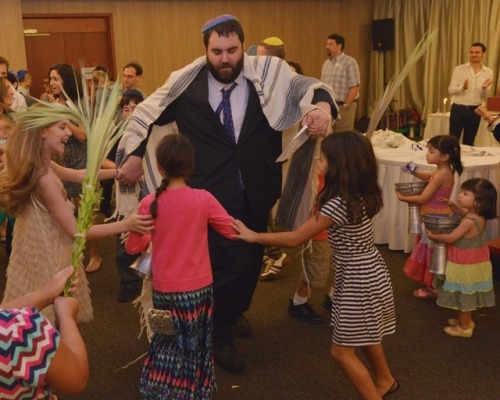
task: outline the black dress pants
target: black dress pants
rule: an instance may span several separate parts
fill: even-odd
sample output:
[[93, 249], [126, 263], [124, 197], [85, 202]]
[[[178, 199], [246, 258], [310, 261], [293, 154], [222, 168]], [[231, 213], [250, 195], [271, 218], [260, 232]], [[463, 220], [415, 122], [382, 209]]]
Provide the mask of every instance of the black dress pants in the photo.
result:
[[451, 108], [450, 117], [450, 127], [449, 131], [450, 135], [455, 136], [459, 142], [460, 140], [463, 129], [464, 135], [463, 140], [463, 144], [473, 146], [475, 137], [479, 126], [481, 117], [473, 112], [479, 106], [468, 106], [457, 104], [453, 104]]
[[[213, 285], [214, 293], [214, 340], [221, 342], [230, 342], [233, 338], [233, 327], [240, 315], [249, 309], [261, 269], [264, 247], [259, 244], [248, 243], [241, 240], [231, 240], [224, 237], [209, 227], [209, 249], [214, 281]], [[247, 204], [242, 210], [232, 216], [243, 221], [249, 228], [258, 232], [265, 232], [267, 228], [267, 213], [260, 216], [254, 216]]]

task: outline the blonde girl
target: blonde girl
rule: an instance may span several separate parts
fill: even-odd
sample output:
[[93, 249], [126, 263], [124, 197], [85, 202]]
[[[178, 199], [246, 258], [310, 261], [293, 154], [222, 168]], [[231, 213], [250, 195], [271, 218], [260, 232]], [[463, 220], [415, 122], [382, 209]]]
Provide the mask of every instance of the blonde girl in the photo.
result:
[[[7, 158], [7, 167], [0, 175], [0, 208], [10, 215], [16, 217], [12, 250], [7, 270], [7, 280], [3, 302], [9, 301], [41, 287], [57, 272], [69, 265], [74, 236], [76, 232], [76, 221], [73, 209], [67, 198], [62, 181], [66, 181], [81, 184], [85, 175], [85, 170], [75, 170], [63, 167], [51, 161], [53, 157], [63, 153], [68, 139], [71, 135], [67, 121], [57, 121], [36, 129], [29, 129], [22, 122], [10, 133], [6, 152]], [[132, 215], [129, 219], [109, 224], [95, 225], [86, 233], [87, 239], [94, 239], [131, 230], [146, 233], [150, 231], [153, 221], [149, 216]], [[92, 310], [88, 282], [82, 269], [79, 269], [80, 283], [76, 295], [80, 303], [80, 308], [77, 319], [79, 322], [92, 320]], [[117, 176], [118, 170], [100, 170], [99, 179], [113, 178]], [[43, 311], [49, 319], [53, 320], [53, 311], [51, 306]]]

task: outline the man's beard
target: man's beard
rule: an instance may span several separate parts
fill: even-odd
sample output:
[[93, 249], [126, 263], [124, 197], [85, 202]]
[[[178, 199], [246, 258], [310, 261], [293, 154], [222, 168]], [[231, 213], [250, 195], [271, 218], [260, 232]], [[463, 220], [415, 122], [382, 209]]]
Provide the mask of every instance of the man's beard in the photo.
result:
[[[213, 77], [218, 81], [222, 83], [227, 84], [233, 82], [240, 74], [243, 68], [243, 64], [244, 60], [243, 55], [241, 58], [233, 68], [230, 63], [226, 63], [222, 64], [219, 68], [214, 65], [207, 59], [208, 68]], [[225, 71], [221, 73], [220, 68], [224, 67], [231, 67], [231, 71]]]

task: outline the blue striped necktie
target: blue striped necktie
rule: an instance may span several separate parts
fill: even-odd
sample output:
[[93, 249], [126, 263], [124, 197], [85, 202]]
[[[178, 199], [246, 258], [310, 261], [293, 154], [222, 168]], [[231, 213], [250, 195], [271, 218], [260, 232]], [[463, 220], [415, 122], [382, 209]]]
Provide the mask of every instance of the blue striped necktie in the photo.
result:
[[232, 117], [232, 113], [230, 101], [230, 96], [237, 84], [233, 83], [229, 89], [221, 89], [222, 95], [222, 100], [216, 110], [216, 114], [220, 116], [221, 110], [223, 113], [223, 124], [230, 138], [236, 143], [236, 139], [234, 125]]
[[[233, 83], [229, 89], [222, 89], [222, 100], [215, 112], [218, 116], [223, 111], [223, 124], [226, 130], [228, 135], [232, 141], [236, 144], [236, 138], [234, 126], [230, 101], [230, 96], [237, 84]], [[234, 211], [238, 211], [242, 210], [245, 204], [245, 200], [243, 183], [240, 170], [238, 170], [238, 181], [234, 201], [233, 203]]]

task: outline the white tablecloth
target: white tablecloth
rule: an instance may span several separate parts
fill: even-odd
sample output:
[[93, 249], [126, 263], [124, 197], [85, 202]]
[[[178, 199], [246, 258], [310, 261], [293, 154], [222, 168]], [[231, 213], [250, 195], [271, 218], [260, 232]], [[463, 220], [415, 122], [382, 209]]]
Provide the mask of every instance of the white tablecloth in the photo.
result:
[[[450, 112], [445, 113], [435, 113], [427, 115], [427, 121], [424, 132], [424, 139], [429, 139], [437, 135], [449, 134], [449, 122]], [[478, 147], [500, 147], [500, 144], [495, 139], [492, 133], [487, 128], [487, 122], [482, 119], [474, 142], [474, 145]]]
[[[390, 249], [411, 252], [415, 241], [415, 235], [407, 234], [408, 224], [408, 207], [407, 203], [399, 201], [395, 194], [395, 184], [401, 182], [410, 182], [418, 180], [411, 175], [402, 172], [400, 168], [410, 161], [414, 161], [421, 170], [432, 171], [436, 166], [426, 164], [425, 155], [426, 151], [425, 144], [422, 150], [413, 150], [414, 143], [405, 138], [404, 144], [397, 148], [385, 148], [373, 146], [379, 163], [379, 182], [383, 191], [384, 206], [381, 212], [373, 218], [375, 244], [388, 244]], [[500, 186], [500, 149], [491, 147], [478, 149], [474, 147], [475, 151], [479, 150], [490, 152], [492, 156], [473, 156], [473, 151], [471, 147], [462, 145], [462, 161], [465, 168], [463, 173], [456, 181], [451, 199], [456, 199], [461, 183], [466, 180], [475, 177], [481, 177], [490, 180], [498, 190]], [[487, 225], [488, 239], [494, 239], [499, 237], [499, 224], [497, 219], [488, 221]]]

